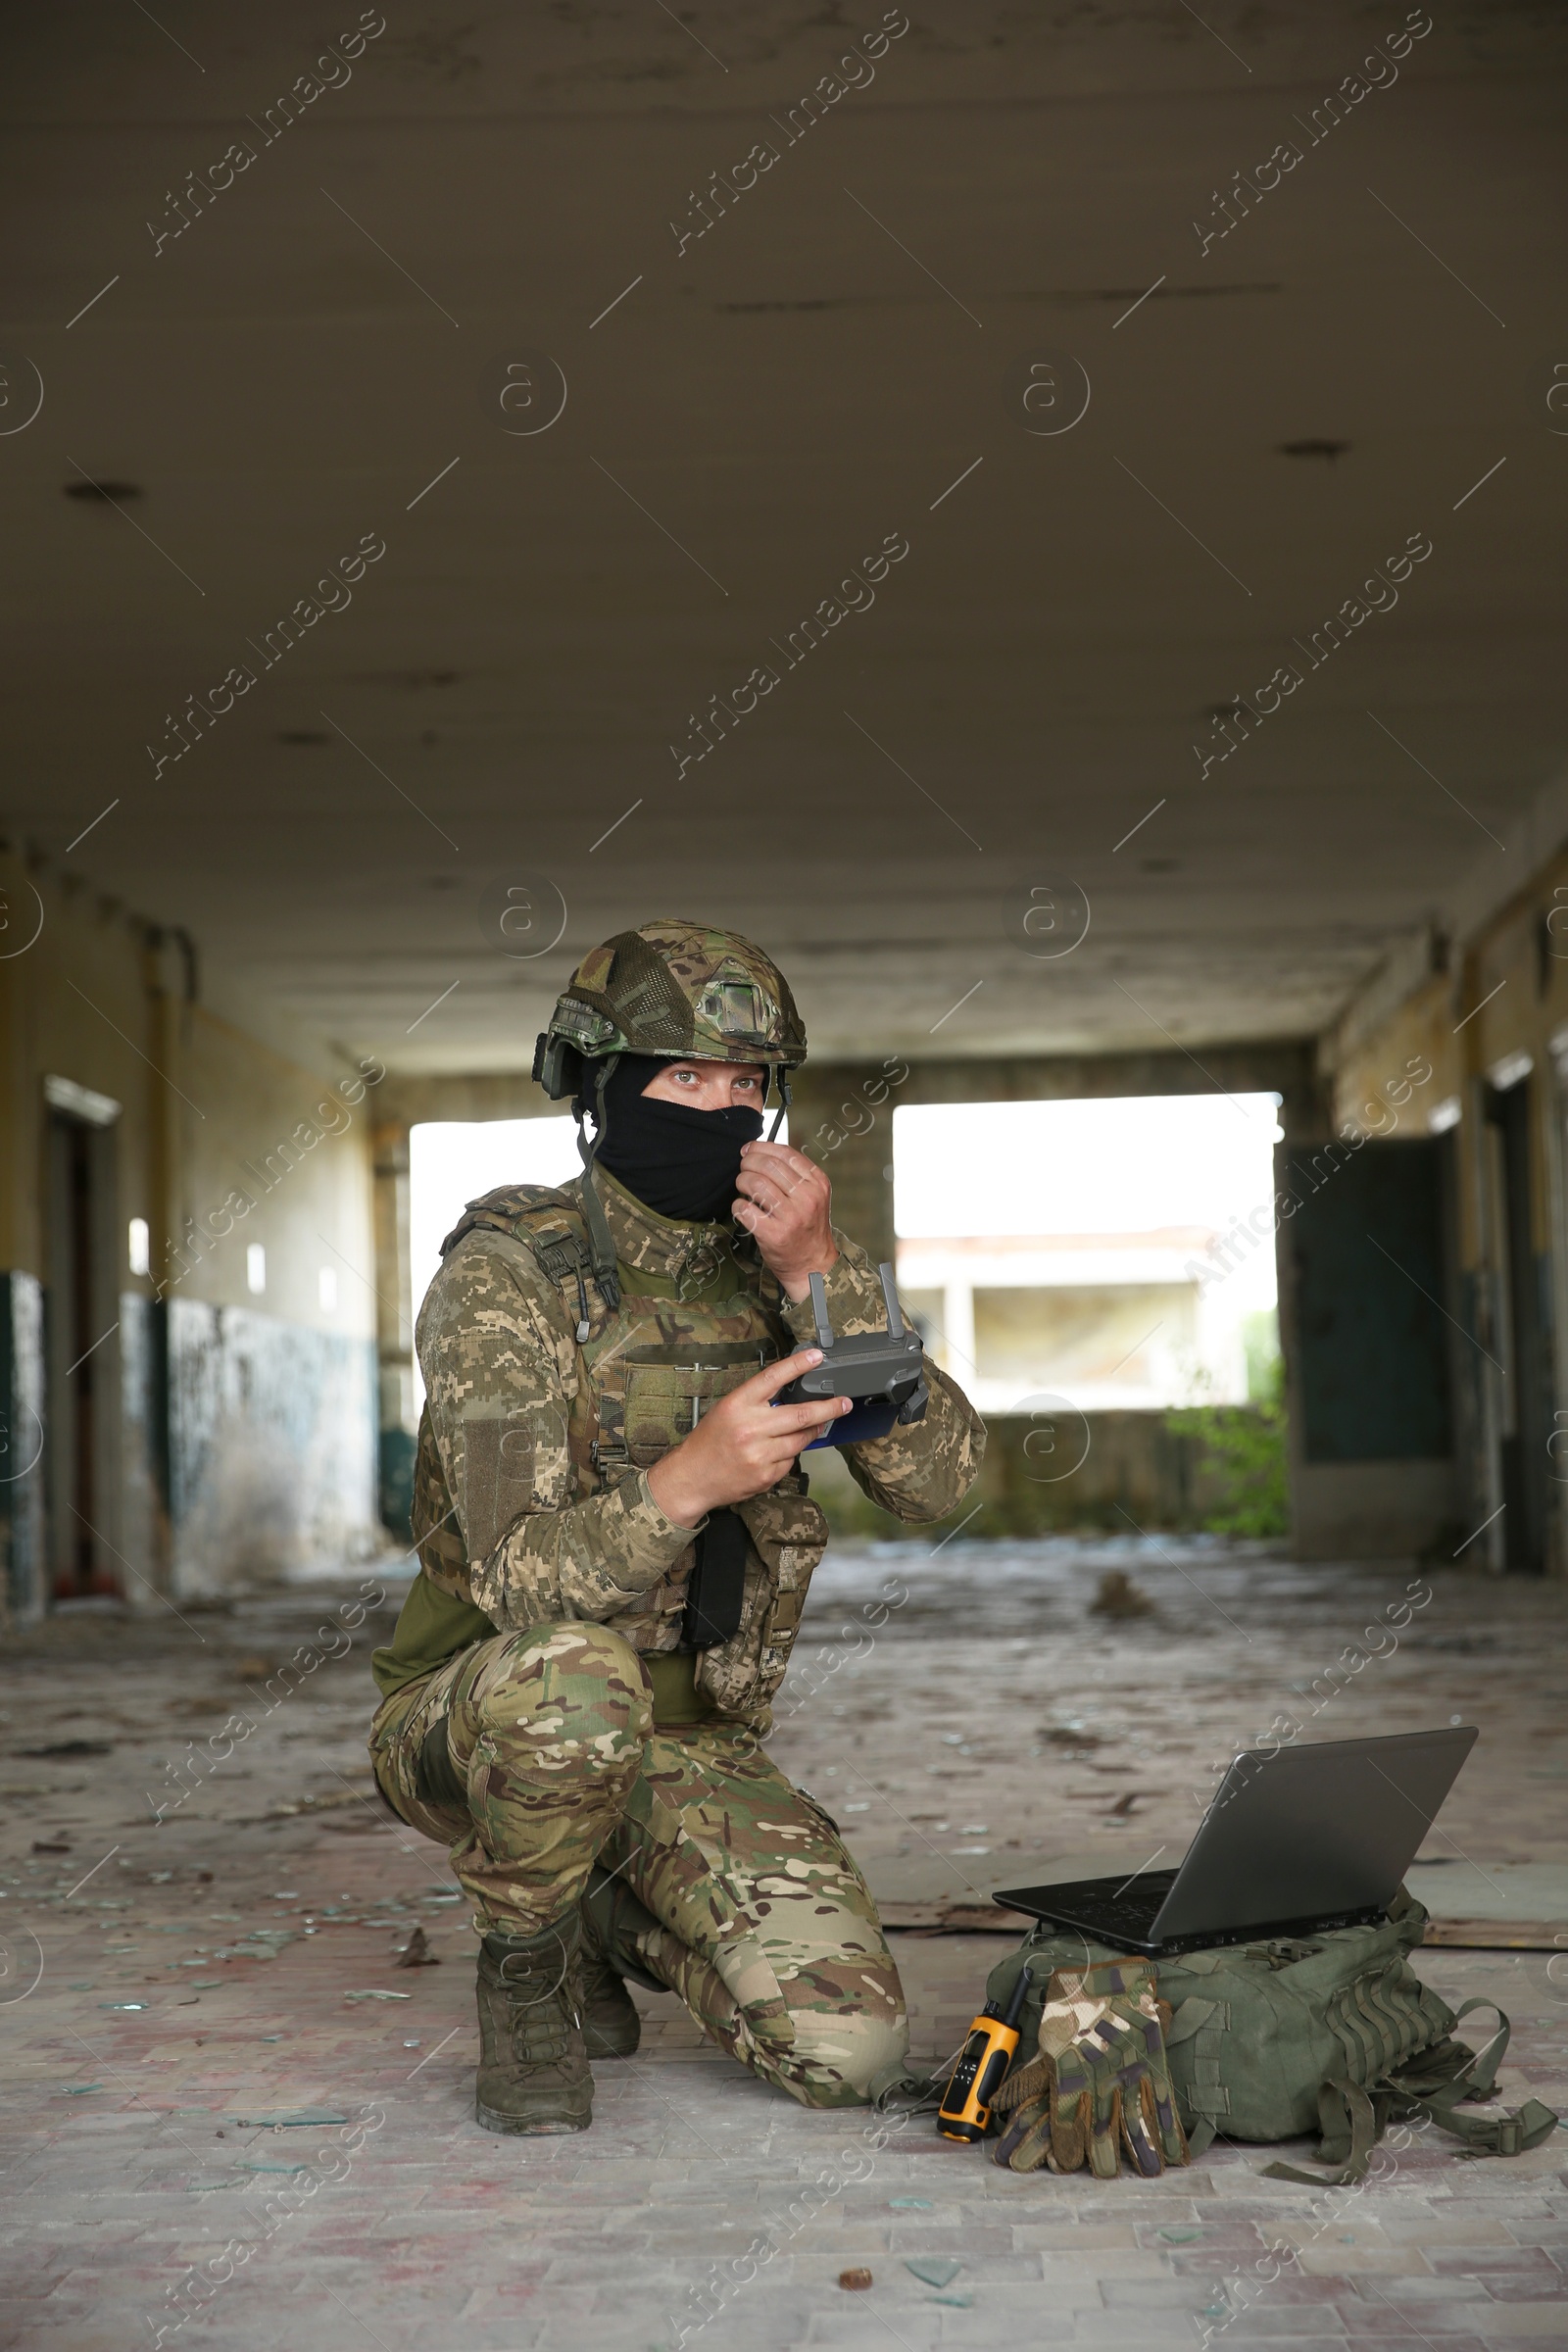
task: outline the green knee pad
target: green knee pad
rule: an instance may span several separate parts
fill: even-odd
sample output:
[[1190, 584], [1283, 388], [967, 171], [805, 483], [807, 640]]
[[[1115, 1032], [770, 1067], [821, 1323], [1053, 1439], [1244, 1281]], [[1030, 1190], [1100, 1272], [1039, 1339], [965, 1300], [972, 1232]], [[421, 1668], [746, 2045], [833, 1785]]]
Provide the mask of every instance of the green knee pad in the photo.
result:
[[642, 1934], [659, 1929], [660, 1924], [627, 1885], [623, 1877], [594, 1865], [579, 1905], [587, 1940], [622, 1979], [628, 1979], [661, 1993], [669, 1989], [662, 1980], [653, 1975], [635, 1950], [635, 1938]]
[[416, 1793], [419, 1799], [438, 1808], [464, 1814], [468, 1808], [466, 1777], [450, 1754], [447, 1717], [438, 1717], [421, 1742], [416, 1768]]

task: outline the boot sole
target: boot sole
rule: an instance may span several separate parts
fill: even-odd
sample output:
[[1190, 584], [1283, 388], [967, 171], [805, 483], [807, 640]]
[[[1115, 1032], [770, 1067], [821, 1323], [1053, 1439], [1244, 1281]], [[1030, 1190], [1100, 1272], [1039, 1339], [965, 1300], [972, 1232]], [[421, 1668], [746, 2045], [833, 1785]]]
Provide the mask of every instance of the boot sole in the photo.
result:
[[504, 2112], [490, 2109], [476, 2102], [474, 2119], [481, 2128], [500, 2134], [518, 2136], [564, 2135], [589, 2129], [592, 2121], [591, 2114], [578, 2118], [561, 2118], [546, 2120], [522, 2120]]

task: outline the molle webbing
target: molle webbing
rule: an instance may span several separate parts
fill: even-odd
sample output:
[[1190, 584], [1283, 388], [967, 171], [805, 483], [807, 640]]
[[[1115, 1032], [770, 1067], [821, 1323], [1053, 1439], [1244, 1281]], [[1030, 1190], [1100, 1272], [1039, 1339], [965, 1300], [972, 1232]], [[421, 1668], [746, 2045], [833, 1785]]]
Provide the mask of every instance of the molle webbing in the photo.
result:
[[[462, 1217], [439, 1246], [443, 1261], [470, 1231], [482, 1229], [504, 1233], [536, 1249], [541, 1238], [547, 1242], [569, 1239], [569, 1221], [577, 1214], [573, 1203], [561, 1189], [542, 1186], [502, 1187], [467, 1205]], [[565, 1231], [539, 1235], [532, 1220], [548, 1212], [566, 1222]]]
[[1229, 2116], [1231, 2108], [1230, 2094], [1223, 2082], [1223, 2062], [1231, 2019], [1230, 2004], [1190, 1995], [1176, 2012], [1166, 2035], [1167, 2049], [1178, 2043], [1192, 2041], [1191, 2072], [1185, 2101], [1192, 2116], [1208, 2121], [1210, 2137], [1214, 2129], [1214, 2119]]
[[1364, 2086], [1377, 2082], [1447, 2032], [1446, 2007], [1431, 1997], [1403, 1962], [1396, 1959], [1379, 1971], [1365, 1973], [1335, 1988], [1326, 2007], [1327, 2022], [1345, 2055], [1344, 2075]]
[[591, 1262], [588, 1252], [581, 1242], [572, 1234], [550, 1235], [529, 1233], [518, 1238], [527, 1238], [542, 1270], [548, 1278], [559, 1283], [587, 1268]]
[[[588, 1337], [585, 1278], [593, 1278], [610, 1312], [619, 1306], [619, 1288], [607, 1228], [604, 1244], [611, 1249], [608, 1279], [602, 1272], [589, 1229], [593, 1219], [557, 1189], [538, 1186], [504, 1188], [469, 1205], [440, 1247], [443, 1259], [471, 1231], [483, 1229], [503, 1233], [529, 1249], [546, 1277], [563, 1290], [576, 1325], [579, 1344]], [[603, 1213], [589, 1178], [583, 1189], [603, 1222]], [[585, 1230], [574, 1231], [572, 1220], [580, 1220]]]

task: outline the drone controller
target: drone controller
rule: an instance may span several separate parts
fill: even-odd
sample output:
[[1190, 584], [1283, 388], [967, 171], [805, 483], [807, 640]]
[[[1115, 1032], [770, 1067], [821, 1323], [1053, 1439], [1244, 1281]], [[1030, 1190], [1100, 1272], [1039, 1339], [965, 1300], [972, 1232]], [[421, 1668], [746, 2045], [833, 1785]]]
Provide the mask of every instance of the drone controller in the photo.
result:
[[886, 1261], [878, 1267], [889, 1318], [886, 1330], [853, 1337], [835, 1337], [829, 1316], [823, 1280], [818, 1272], [808, 1276], [816, 1343], [824, 1360], [781, 1390], [775, 1403], [806, 1403], [846, 1396], [852, 1399], [852, 1411], [836, 1420], [828, 1433], [812, 1441], [807, 1450], [873, 1441], [888, 1436], [896, 1424], [909, 1425], [923, 1417], [928, 1399], [922, 1342], [906, 1324], [896, 1292], [893, 1265]]

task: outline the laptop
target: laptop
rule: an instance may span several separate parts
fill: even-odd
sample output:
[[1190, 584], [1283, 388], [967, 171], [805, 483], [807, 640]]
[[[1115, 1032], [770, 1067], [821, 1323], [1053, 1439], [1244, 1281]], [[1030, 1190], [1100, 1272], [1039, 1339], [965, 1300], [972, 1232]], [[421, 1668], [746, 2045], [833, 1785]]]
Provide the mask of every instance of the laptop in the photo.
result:
[[1124, 1951], [1156, 1957], [1269, 1936], [1301, 1936], [1383, 1919], [1479, 1733], [1470, 1726], [1426, 1732], [1248, 1751], [1233, 1760], [1179, 1868], [994, 1892], [994, 1902]]

